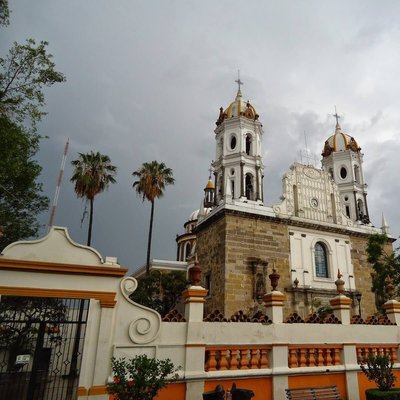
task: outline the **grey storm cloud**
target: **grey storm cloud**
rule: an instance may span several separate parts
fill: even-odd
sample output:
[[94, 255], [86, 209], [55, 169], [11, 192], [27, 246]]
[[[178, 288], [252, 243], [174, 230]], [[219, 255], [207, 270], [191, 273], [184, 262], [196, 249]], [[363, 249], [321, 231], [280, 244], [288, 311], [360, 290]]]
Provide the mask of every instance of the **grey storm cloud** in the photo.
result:
[[[103, 255], [117, 256], [121, 264], [132, 270], [144, 263], [150, 207], [134, 194], [132, 173], [145, 161], [163, 161], [174, 170], [176, 185], [167, 187], [164, 197], [156, 202], [154, 236], [152, 254], [154, 258], [176, 259], [175, 237], [192, 211], [199, 207], [208, 175], [208, 167], [215, 156], [214, 129], [220, 106], [226, 107], [234, 98], [236, 91], [235, 79], [239, 68], [243, 82], [242, 94], [256, 107], [264, 127], [265, 200], [268, 205], [278, 202], [281, 194], [281, 178], [293, 161], [301, 161], [306, 146], [319, 163], [323, 142], [335, 131], [334, 106], [338, 108], [342, 129], [356, 138], [364, 153], [364, 169], [369, 188], [369, 208], [375, 225], [380, 226], [383, 211], [395, 237], [400, 233], [400, 212], [398, 207], [400, 159], [399, 116], [400, 24], [398, 20], [400, 5], [397, 1], [386, 1], [384, 7], [377, 1], [253, 1], [247, 2], [217, 1], [122, 1], [90, 0], [84, 1], [10, 0], [11, 26], [2, 29], [1, 54], [5, 53], [14, 41], [22, 42], [29, 37], [48, 40], [58, 69], [65, 73], [68, 82], [46, 91], [48, 115], [40, 126], [40, 133], [49, 138], [43, 140], [38, 158], [43, 168], [42, 180], [46, 195], [53, 196], [64, 144], [70, 138], [68, 161], [55, 220], [56, 225], [67, 226], [74, 241], [85, 243], [87, 220], [80, 226], [85, 203], [76, 198], [70, 180], [71, 172], [70, 162], [78, 153], [93, 150], [107, 154], [118, 168], [118, 183], [96, 198], [93, 244]], [[48, 215], [42, 215], [43, 224], [47, 223]]]

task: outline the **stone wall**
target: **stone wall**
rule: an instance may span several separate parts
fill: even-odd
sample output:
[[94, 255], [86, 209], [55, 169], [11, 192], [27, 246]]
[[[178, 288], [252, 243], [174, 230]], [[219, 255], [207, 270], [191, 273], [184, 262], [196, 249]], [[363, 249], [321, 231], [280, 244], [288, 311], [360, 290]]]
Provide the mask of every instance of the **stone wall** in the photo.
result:
[[[199, 225], [197, 233], [197, 251], [199, 263], [203, 270], [203, 284], [205, 280], [205, 274], [211, 274], [212, 292], [206, 303], [205, 309], [207, 313], [218, 310], [228, 318], [240, 310], [251, 314], [259, 310], [264, 311], [261, 299], [257, 292], [260, 288], [260, 279], [262, 275], [262, 291], [268, 292], [272, 289], [268, 276], [274, 267], [280, 275], [278, 287], [286, 296], [283, 313], [285, 317], [296, 310], [303, 318], [318, 308], [313, 299], [325, 299], [324, 304], [337, 294], [334, 282], [336, 275], [332, 278], [330, 286], [325, 288], [303, 287], [294, 290], [291, 275], [290, 256], [289, 228], [286, 220], [224, 209], [217, 215]], [[351, 256], [354, 272], [356, 289], [363, 294], [361, 304], [363, 318], [376, 312], [375, 297], [371, 290], [371, 267], [367, 261], [366, 248], [368, 240], [368, 235], [352, 235], [345, 231], [337, 230], [336, 234], [348, 234], [347, 238], [351, 240]], [[352, 314], [358, 314], [358, 303], [354, 300]], [[355, 288], [345, 287], [346, 291]]]
[[[226, 250], [225, 246], [226, 236], [226, 222], [224, 218], [219, 218], [205, 228], [197, 233], [197, 242], [196, 247], [197, 255], [202, 271], [202, 285], [210, 291], [206, 298], [205, 311], [206, 314], [217, 310], [224, 312], [225, 292], [225, 264]], [[206, 287], [206, 275], [209, 275], [211, 280], [211, 287]]]
[[[375, 301], [375, 296], [373, 292], [371, 292], [371, 276], [372, 268], [370, 264], [368, 263], [366, 249], [368, 241], [368, 237], [351, 237], [352, 248], [351, 253], [354, 270], [355, 280], [357, 291], [362, 292], [361, 308], [362, 316], [365, 317], [373, 314], [376, 312]], [[358, 314], [358, 304], [353, 304], [356, 308]]]
[[206, 304], [206, 313], [218, 309], [227, 317], [240, 310], [247, 312], [263, 309], [256, 297], [255, 274], [263, 274], [264, 293], [271, 290], [270, 283], [268, 277], [274, 266], [281, 277], [278, 288], [283, 288], [290, 284], [289, 265], [289, 246], [287, 225], [281, 223], [259, 218], [250, 214], [235, 213], [225, 212], [217, 222], [209, 224], [199, 230], [197, 241], [197, 249], [199, 262], [203, 270], [203, 276], [211, 272], [212, 280], [212, 295]]

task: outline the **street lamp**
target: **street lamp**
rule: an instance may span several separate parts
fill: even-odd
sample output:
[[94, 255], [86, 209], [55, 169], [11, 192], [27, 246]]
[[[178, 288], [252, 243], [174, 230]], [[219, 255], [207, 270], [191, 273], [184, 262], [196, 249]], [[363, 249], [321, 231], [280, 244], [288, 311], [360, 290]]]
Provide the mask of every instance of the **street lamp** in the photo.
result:
[[358, 302], [359, 310], [359, 315], [361, 318], [361, 303], [362, 293], [358, 292], [355, 295], [356, 298]]

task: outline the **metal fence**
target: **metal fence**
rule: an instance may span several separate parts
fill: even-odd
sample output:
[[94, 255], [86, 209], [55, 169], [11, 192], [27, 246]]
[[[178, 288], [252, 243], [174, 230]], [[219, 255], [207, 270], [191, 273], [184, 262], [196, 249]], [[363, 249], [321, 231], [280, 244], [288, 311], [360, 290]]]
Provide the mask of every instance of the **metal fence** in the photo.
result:
[[67, 299], [2, 296], [0, 300], [0, 400], [12, 399], [25, 400], [76, 400], [77, 392], [89, 304], [89, 300], [79, 299]]

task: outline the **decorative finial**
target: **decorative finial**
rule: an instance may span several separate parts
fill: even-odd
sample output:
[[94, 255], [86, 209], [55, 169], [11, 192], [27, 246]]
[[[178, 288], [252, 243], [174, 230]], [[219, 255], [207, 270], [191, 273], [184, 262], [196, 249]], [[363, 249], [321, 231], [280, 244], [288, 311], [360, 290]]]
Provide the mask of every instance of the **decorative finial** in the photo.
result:
[[277, 273], [275, 267], [274, 269], [273, 267], [272, 272], [269, 276], [269, 278], [271, 282], [272, 290], [275, 291], [279, 281], [280, 275]]
[[201, 269], [198, 264], [198, 262], [195, 262], [195, 265], [191, 268], [189, 270], [190, 277], [193, 285], [195, 286], [199, 286], [200, 281]]
[[345, 284], [344, 280], [341, 279], [343, 275], [341, 273], [339, 269], [338, 270], [337, 278], [338, 278], [335, 282], [335, 284], [337, 288], [337, 290], [340, 295], [343, 294], [344, 290], [344, 284]]
[[240, 70], [238, 70], [238, 79], [234, 81], [238, 84], [238, 88], [237, 97], [241, 97], [242, 96], [241, 94], [241, 90], [240, 86], [244, 84], [240, 79]]
[[336, 129], [340, 129], [339, 120], [339, 118], [342, 118], [338, 115], [337, 111], [336, 106], [335, 104], [335, 114], [332, 115], [336, 118]]

